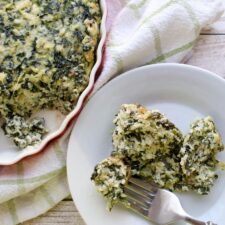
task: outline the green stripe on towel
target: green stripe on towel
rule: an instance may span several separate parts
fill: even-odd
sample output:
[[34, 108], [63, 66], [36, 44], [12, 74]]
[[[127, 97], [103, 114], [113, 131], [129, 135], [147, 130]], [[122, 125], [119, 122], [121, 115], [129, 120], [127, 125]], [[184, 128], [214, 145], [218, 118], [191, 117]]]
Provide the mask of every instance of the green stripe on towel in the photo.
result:
[[137, 10], [141, 8], [141, 7], [145, 5], [145, 3], [149, 2], [151, 0], [144, 0], [140, 1], [140, 2], [135, 4], [133, 3], [127, 5], [127, 7], [131, 8], [129, 9]]
[[183, 7], [187, 12], [187, 13], [189, 16], [194, 26], [195, 31], [195, 35], [199, 35], [200, 29], [200, 24], [198, 19], [194, 12], [194, 10], [193, 10], [191, 5], [188, 2], [184, 1], [179, 1], [178, 3], [183, 6]]
[[155, 58], [148, 63], [146, 64], [152, 64], [161, 62], [165, 59], [169, 58], [186, 50], [190, 49], [195, 44], [196, 40], [192, 41], [182, 46], [172, 50], [166, 53]]
[[17, 185], [21, 183], [22, 182], [24, 184], [28, 184], [38, 182], [44, 181], [56, 176], [57, 175], [62, 172], [65, 171], [66, 171], [66, 167], [62, 167], [64, 168], [57, 169], [43, 175], [38, 176], [30, 178], [19, 179], [11, 180], [0, 180], [0, 185]]
[[163, 10], [168, 8], [169, 7], [174, 4], [178, 2], [175, 0], [171, 0], [169, 1], [161, 6], [162, 7], [158, 7], [160, 8], [158, 9], [150, 15], [143, 19], [143, 20], [139, 26], [138, 29], [149, 20], [153, 17], [157, 15], [163, 11]]
[[66, 161], [63, 151], [60, 146], [58, 142], [58, 141], [53, 145], [54, 151], [55, 153], [57, 158], [60, 163], [60, 165], [65, 166], [66, 162]]
[[18, 193], [22, 193], [20, 192], [24, 193], [26, 190], [24, 183], [24, 166], [22, 161], [18, 163], [17, 166], [17, 174], [18, 178], [17, 181], [18, 189]]
[[56, 203], [55, 202], [51, 196], [50, 193], [48, 193], [47, 189], [43, 186], [42, 185], [39, 189], [40, 192], [45, 200], [51, 208], [55, 206]]
[[14, 200], [11, 200], [7, 202], [8, 209], [12, 220], [13, 224], [18, 224], [19, 222], [19, 221], [15, 205]]
[[162, 61], [164, 58], [164, 56], [162, 51], [161, 42], [160, 35], [159, 31], [155, 25], [151, 26], [151, 31], [153, 35], [154, 39], [154, 42], [156, 54], [157, 57], [160, 56], [163, 58]]

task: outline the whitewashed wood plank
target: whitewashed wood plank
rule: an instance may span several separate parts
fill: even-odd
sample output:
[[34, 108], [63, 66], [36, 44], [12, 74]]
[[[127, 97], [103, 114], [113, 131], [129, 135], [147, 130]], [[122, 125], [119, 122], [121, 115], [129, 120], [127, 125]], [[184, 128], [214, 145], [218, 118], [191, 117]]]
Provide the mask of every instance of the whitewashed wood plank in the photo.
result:
[[23, 223], [23, 225], [85, 225], [85, 223], [84, 222], [73, 203], [72, 200], [65, 200], [67, 201], [63, 201], [60, 203], [54, 208], [47, 213], [37, 218], [27, 222]]
[[[202, 33], [205, 34], [225, 34], [225, 12], [222, 17], [212, 25], [210, 30], [203, 30]], [[223, 3], [225, 7], [225, 0], [223, 0]]]
[[225, 34], [225, 15], [222, 15], [224, 16], [220, 18], [220, 19], [210, 26], [210, 29], [205, 29], [200, 33], [203, 34]]
[[201, 35], [194, 49], [193, 50], [193, 54], [192, 56], [186, 63], [204, 68], [216, 73], [221, 76], [225, 78], [225, 35]]

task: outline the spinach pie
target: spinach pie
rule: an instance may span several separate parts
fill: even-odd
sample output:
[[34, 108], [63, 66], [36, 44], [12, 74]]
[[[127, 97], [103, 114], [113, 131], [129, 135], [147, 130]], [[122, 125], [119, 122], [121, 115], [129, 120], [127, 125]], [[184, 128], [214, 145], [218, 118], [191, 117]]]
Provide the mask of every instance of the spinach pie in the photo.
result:
[[115, 125], [112, 135], [113, 150], [110, 157], [97, 164], [92, 175], [92, 179], [98, 190], [108, 201], [108, 207], [110, 210], [115, 203], [119, 202], [129, 207], [124, 191], [124, 187], [131, 176], [137, 176], [152, 181], [160, 187], [173, 191], [183, 192], [192, 191], [202, 195], [208, 194], [218, 176], [217, 169], [224, 169], [225, 164], [216, 159], [216, 154], [224, 149], [221, 137], [216, 128], [215, 124], [210, 116], [193, 121], [187, 134], [183, 135], [179, 129], [162, 114], [157, 110], [149, 110], [140, 105], [130, 104], [123, 104], [120, 109], [113, 122]]
[[89, 83], [89, 78], [95, 59], [95, 53], [100, 36], [99, 27], [101, 20], [101, 13], [99, 0], [0, 0], [0, 112], [3, 122], [2, 128], [4, 129], [6, 135], [11, 138], [18, 147], [22, 148], [39, 143], [43, 137], [47, 132], [43, 118], [32, 118], [32, 115], [42, 109], [57, 110], [64, 114], [68, 114], [74, 108], [79, 97]]
[[150, 160], [154, 159], [173, 152], [177, 152], [181, 146], [183, 141], [183, 136], [179, 129], [162, 114], [157, 110], [149, 110], [144, 107], [140, 105], [130, 104], [123, 104], [120, 109], [114, 120], [115, 128], [112, 135], [112, 139], [114, 150], [112, 154], [122, 157], [129, 158], [133, 162], [138, 161], [140, 164], [144, 164]]

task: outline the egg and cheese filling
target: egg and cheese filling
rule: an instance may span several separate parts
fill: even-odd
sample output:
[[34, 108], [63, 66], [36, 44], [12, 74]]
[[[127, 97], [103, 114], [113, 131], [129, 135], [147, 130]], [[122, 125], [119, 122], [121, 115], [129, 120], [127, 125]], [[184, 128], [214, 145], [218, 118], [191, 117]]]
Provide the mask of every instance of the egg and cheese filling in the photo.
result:
[[215, 180], [218, 176], [216, 173], [216, 169], [219, 165], [219, 162], [216, 158], [216, 154], [224, 149], [224, 146], [222, 142], [221, 137], [216, 128], [212, 118], [208, 116], [202, 119], [199, 119], [193, 122], [190, 127], [189, 133], [184, 137], [184, 141], [181, 149], [179, 155], [182, 172], [184, 178], [184, 182], [188, 187], [189, 189], [194, 190], [201, 194], [208, 194]]
[[107, 207], [110, 211], [114, 205], [119, 202], [126, 202], [126, 196], [124, 192], [124, 187], [128, 181], [128, 180], [130, 176], [130, 171], [129, 166], [126, 165], [120, 158], [114, 157], [109, 157], [97, 164], [91, 177], [91, 179], [95, 184], [98, 192], [100, 192], [107, 200]]
[[113, 122], [114, 122], [115, 126], [112, 137], [112, 140], [114, 148], [113, 155], [116, 155], [122, 158], [128, 158], [131, 162], [137, 161], [141, 164], [144, 164], [149, 161], [161, 156], [169, 154], [171, 152], [177, 152], [181, 146], [183, 139], [182, 133], [179, 130], [179, 129], [162, 114], [157, 110], [148, 110], [144, 107], [139, 105], [131, 104], [125, 104], [121, 106], [121, 107], [119, 112]]
[[[30, 138], [27, 135], [32, 135], [32, 129], [26, 134], [22, 130], [26, 127], [25, 121], [29, 124], [29, 119], [32, 114], [42, 109], [58, 110], [65, 114], [69, 113], [74, 107], [80, 95], [88, 84], [91, 70], [95, 61], [95, 52], [99, 37], [99, 26], [101, 18], [100, 6], [98, 0], [18, 0], [14, 1], [10, 0], [0, 0], [0, 114], [5, 122], [4, 126], [6, 134], [13, 139], [16, 144], [20, 149], [38, 142], [36, 137], [35, 142], [25, 141]], [[13, 121], [18, 121], [20, 116], [21, 129], [18, 125], [15, 125], [21, 134], [25, 137], [18, 141], [17, 133], [11, 130]], [[39, 127], [35, 132], [40, 134], [40, 141], [43, 135], [47, 130], [39, 132]], [[38, 122], [43, 126], [43, 122]]]

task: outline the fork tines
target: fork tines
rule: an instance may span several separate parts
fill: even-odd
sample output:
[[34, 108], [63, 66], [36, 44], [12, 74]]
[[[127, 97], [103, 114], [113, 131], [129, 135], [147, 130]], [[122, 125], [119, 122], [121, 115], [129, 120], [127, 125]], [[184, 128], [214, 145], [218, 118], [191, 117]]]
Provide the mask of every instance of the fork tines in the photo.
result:
[[127, 199], [129, 203], [131, 208], [136, 211], [140, 213], [145, 216], [148, 216], [149, 208], [151, 207], [153, 199], [154, 199], [158, 189], [155, 185], [147, 181], [135, 178], [129, 178], [128, 185], [126, 185], [124, 191], [127, 196]]

